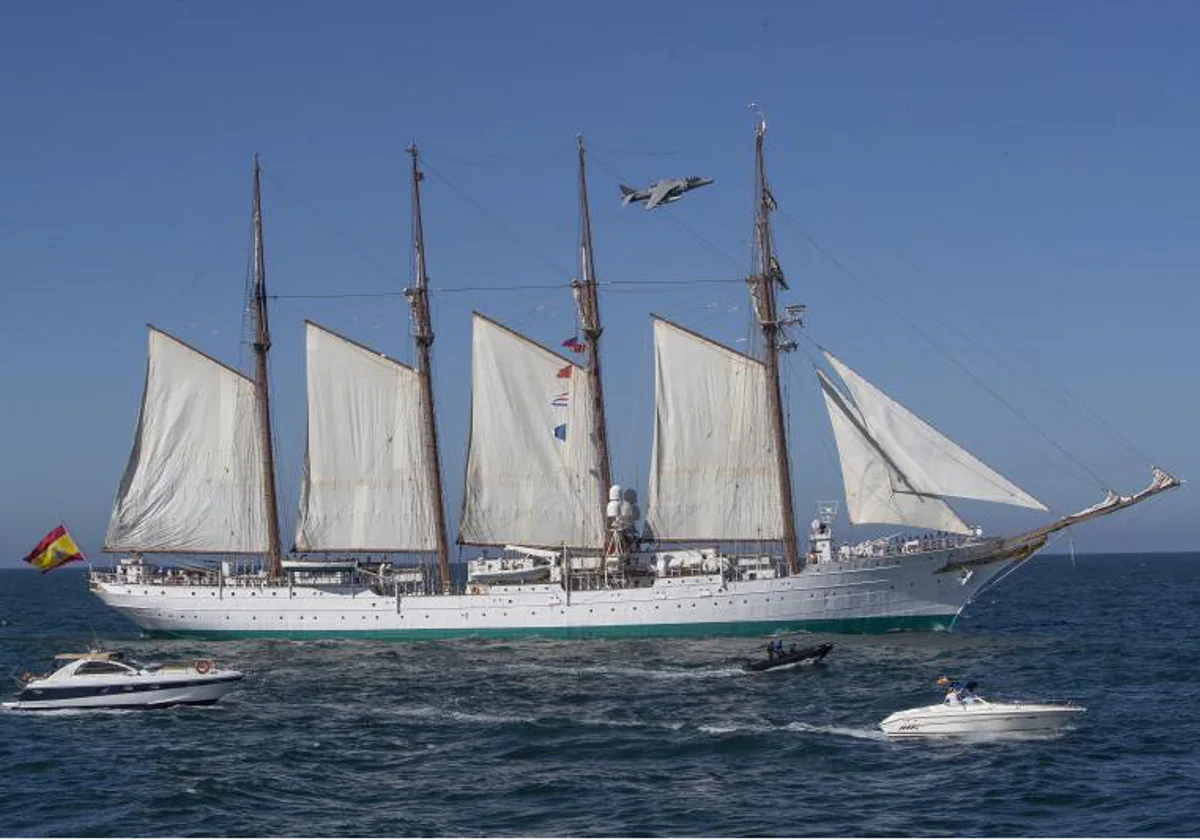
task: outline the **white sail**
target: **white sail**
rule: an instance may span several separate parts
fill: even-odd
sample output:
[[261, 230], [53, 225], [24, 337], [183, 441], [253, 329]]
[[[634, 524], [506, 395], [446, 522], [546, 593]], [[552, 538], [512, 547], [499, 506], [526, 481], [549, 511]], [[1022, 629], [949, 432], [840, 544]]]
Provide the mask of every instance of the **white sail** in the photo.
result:
[[149, 352], [145, 388], [132, 452], [115, 501], [106, 538], [106, 549], [114, 551], [220, 553], [265, 552], [268, 548], [262, 443], [254, 382], [152, 326], [149, 336]]
[[307, 450], [300, 514], [295, 536], [298, 551], [431, 551], [437, 548], [436, 523], [430, 489], [420, 410], [419, 379], [416, 371], [310, 322], [306, 329], [308, 408]]
[[459, 538], [462, 543], [497, 545], [510, 544], [551, 547], [601, 548], [605, 542], [605, 493], [597, 466], [591, 419], [591, 391], [585, 369], [514, 332], [476, 313], [473, 322], [471, 430]]
[[972, 531], [945, 502], [936, 496], [918, 493], [867, 433], [862, 417], [854, 406], [833, 384], [824, 373], [818, 370], [841, 464], [849, 520], [854, 524], [889, 523], [967, 534]]
[[660, 540], [778, 541], [784, 536], [776, 450], [767, 409], [767, 374], [763, 363], [655, 316], [653, 321], [656, 361], [656, 402], [655, 429], [647, 505], [647, 528]]
[[917, 491], [924, 494], [981, 500], [1047, 511], [1045, 505], [996, 472], [863, 378], [831, 354], [826, 353], [827, 358], [845, 384], [871, 437]]

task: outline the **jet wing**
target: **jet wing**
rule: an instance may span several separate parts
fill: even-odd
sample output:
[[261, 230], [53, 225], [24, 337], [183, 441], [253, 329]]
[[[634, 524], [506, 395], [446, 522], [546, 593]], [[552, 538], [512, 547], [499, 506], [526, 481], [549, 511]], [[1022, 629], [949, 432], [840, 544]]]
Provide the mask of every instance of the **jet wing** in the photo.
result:
[[665, 182], [654, 185], [650, 192], [649, 198], [646, 203], [645, 209], [650, 210], [656, 207], [669, 197], [676, 185], [670, 182]]

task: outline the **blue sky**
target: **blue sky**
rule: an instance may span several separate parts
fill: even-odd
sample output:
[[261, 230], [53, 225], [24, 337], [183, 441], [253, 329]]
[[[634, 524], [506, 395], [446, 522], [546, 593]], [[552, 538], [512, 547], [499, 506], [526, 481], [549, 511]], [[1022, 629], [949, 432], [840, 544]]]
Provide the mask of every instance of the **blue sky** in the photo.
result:
[[[458, 509], [468, 410], [470, 310], [478, 309], [553, 345], [574, 331], [569, 292], [513, 288], [567, 282], [574, 269], [577, 230], [573, 136], [586, 133], [598, 273], [602, 280], [736, 280], [747, 271], [752, 207], [752, 100], [766, 109], [778, 250], [793, 288], [785, 300], [809, 305], [809, 335], [1058, 511], [1099, 500], [1099, 479], [1127, 493], [1144, 485], [1151, 460], [1186, 478], [1200, 476], [1196, 440], [1200, 241], [1199, 7], [1189, 3], [600, 3], [7, 3], [0, 7], [0, 161], [0, 470], [0, 564], [12, 565], [61, 517], [89, 552], [98, 549], [137, 417], [148, 321], [233, 364], [247, 359], [241, 336], [251, 153], [262, 154], [269, 291], [280, 296], [395, 292], [409, 280], [407, 144], [418, 140], [426, 160], [425, 219], [437, 335], [435, 369], [450, 511]], [[602, 292], [615, 477], [644, 491], [653, 411], [650, 311], [737, 345], [749, 328], [745, 287], [736, 281], [677, 286], [620, 286]], [[273, 387], [286, 532], [297, 501], [303, 430], [302, 322], [307, 317], [402, 359], [411, 358], [403, 299], [399, 295], [321, 300], [282, 297], [273, 304]], [[842, 495], [810, 362], [792, 355], [787, 381], [799, 522], [807, 521], [814, 501]], [[1075, 533], [1078, 551], [1197, 549], [1200, 537], [1194, 490], [1188, 488]], [[616, 184], [697, 174], [717, 183], [660, 212], [620, 207]], [[1035, 522], [1023, 513], [969, 504], [959, 509], [994, 532]]]

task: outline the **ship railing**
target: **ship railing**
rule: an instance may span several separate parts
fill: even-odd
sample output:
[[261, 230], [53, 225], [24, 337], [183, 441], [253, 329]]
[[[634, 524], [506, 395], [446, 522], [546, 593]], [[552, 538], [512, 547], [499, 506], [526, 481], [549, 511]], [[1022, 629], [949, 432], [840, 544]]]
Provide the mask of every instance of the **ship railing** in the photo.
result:
[[[139, 573], [132, 575], [120, 569], [93, 569], [89, 572], [88, 579], [91, 584], [120, 584], [154, 586], [176, 586], [217, 585], [220, 581], [220, 572], [216, 569], [202, 569], [195, 567], [179, 568], [175, 567], [155, 568], [149, 569], [143, 568]], [[225, 586], [235, 585], [231, 579], [226, 579]]]
[[937, 551], [955, 549], [981, 544], [986, 541], [978, 531], [967, 535], [944, 532], [930, 532], [918, 534], [899, 534], [873, 539], [850, 545], [839, 545], [834, 553], [840, 559], [863, 559], [921, 554]]

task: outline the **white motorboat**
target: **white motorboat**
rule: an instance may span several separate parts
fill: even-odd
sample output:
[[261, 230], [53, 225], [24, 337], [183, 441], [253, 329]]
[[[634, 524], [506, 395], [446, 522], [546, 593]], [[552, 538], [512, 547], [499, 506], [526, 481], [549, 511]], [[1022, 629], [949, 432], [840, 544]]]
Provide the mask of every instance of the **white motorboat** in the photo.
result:
[[15, 700], [3, 703], [4, 708], [14, 710], [38, 710], [80, 708], [155, 708], [179, 705], [206, 705], [216, 702], [245, 676], [236, 670], [217, 668], [211, 660], [203, 659], [182, 663], [144, 664], [125, 658], [121, 653], [93, 651], [79, 654], [59, 654], [55, 659], [67, 662], [49, 675], [32, 676], [27, 673], [20, 680], [22, 688]]
[[964, 687], [954, 683], [942, 703], [895, 712], [880, 722], [880, 728], [890, 737], [966, 736], [975, 735], [1045, 735], [1072, 728], [1086, 708], [1072, 703], [1043, 703], [1023, 701], [991, 702], [973, 692], [973, 682]]

